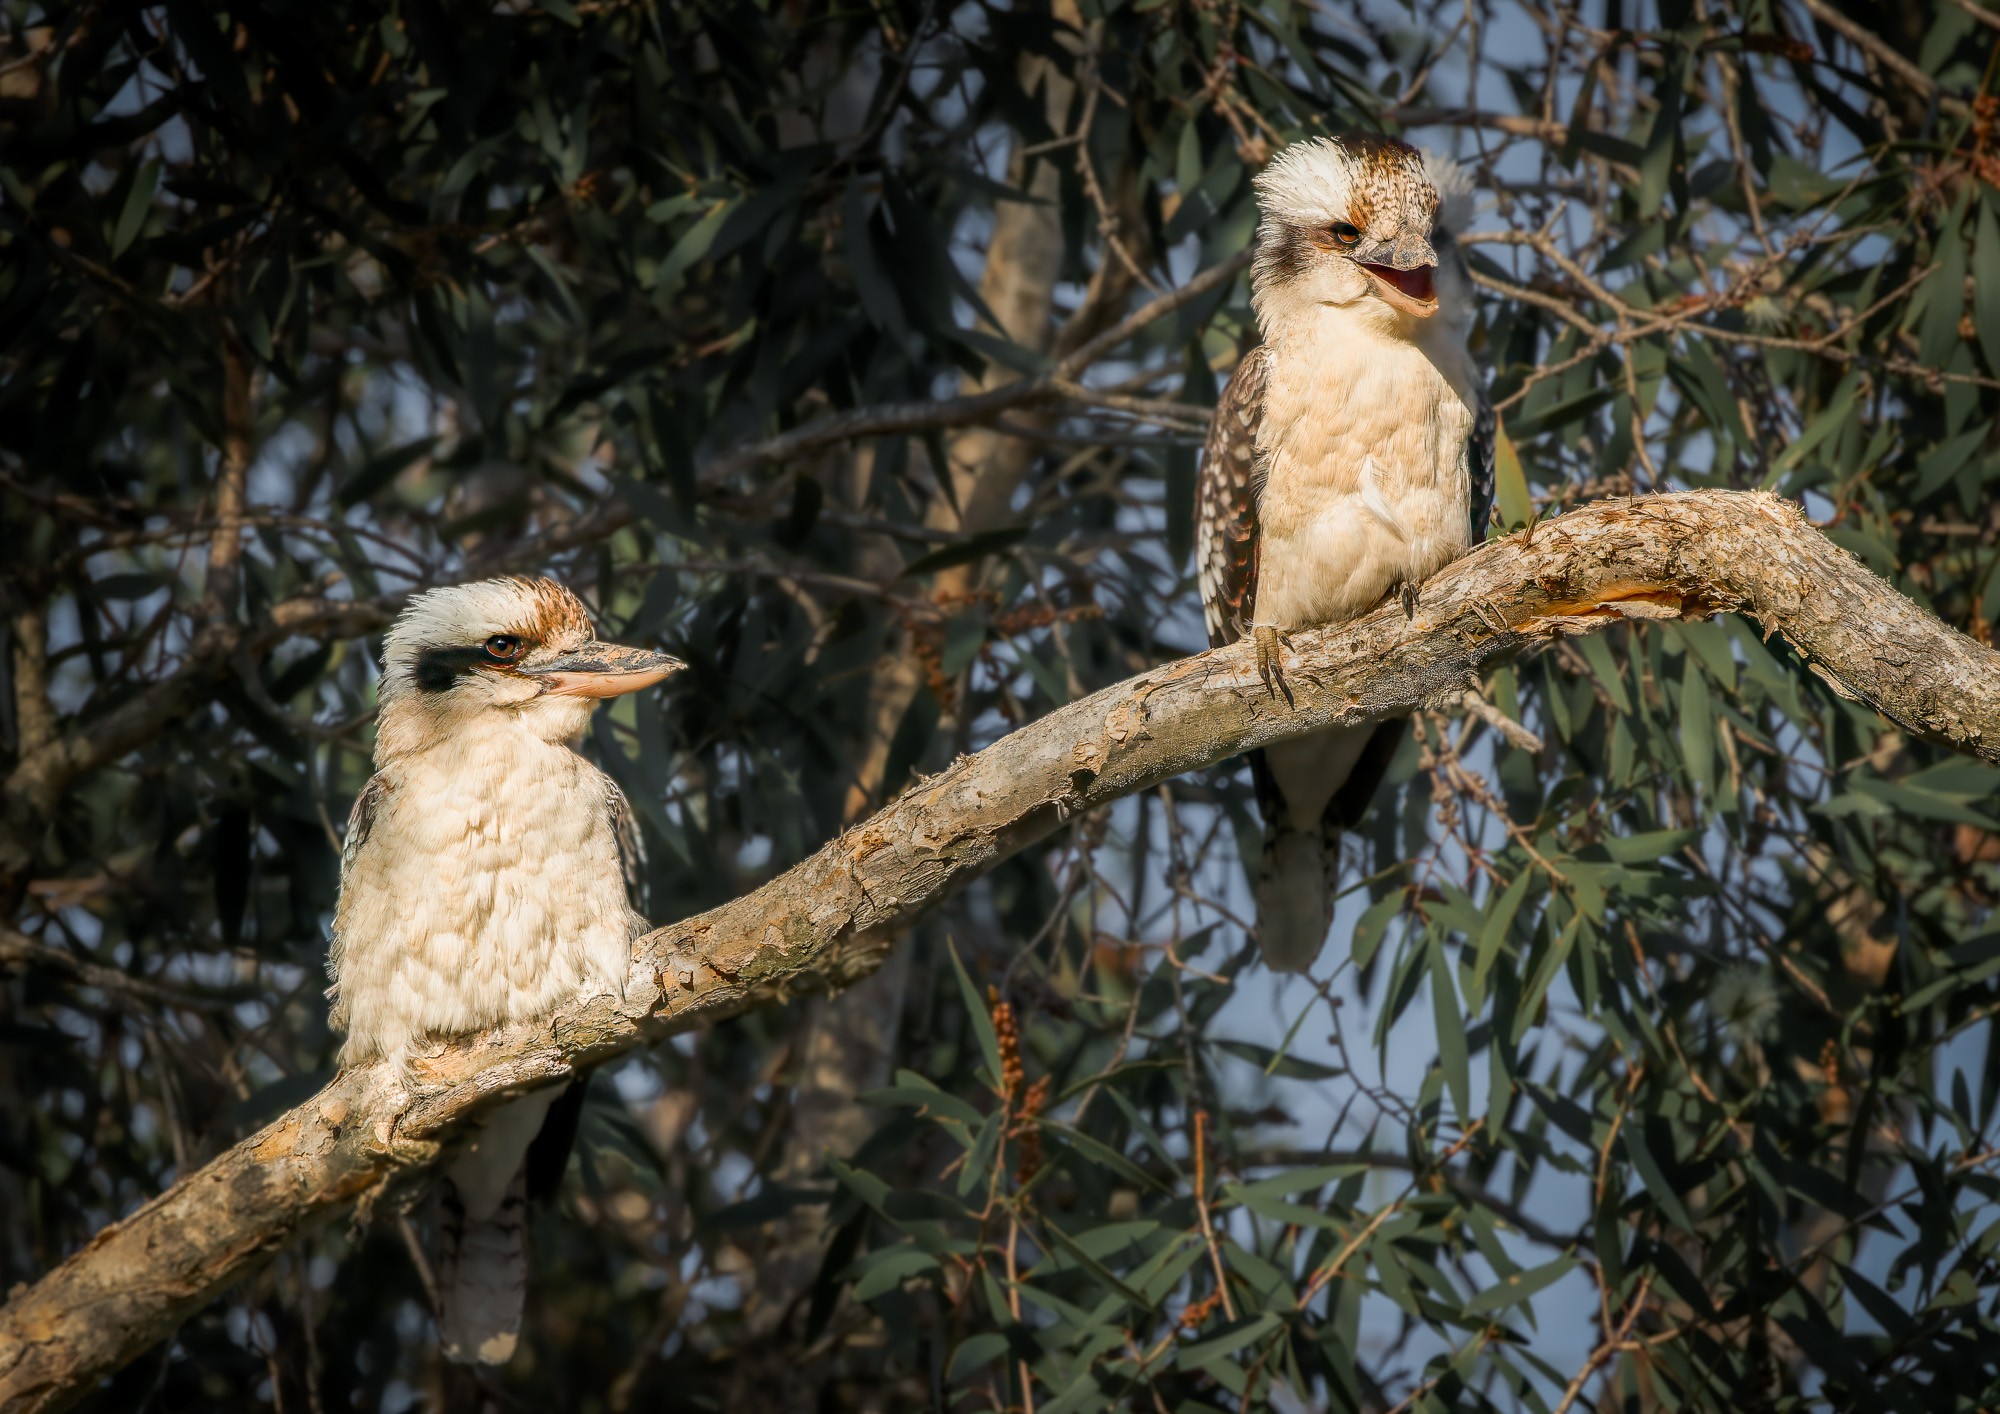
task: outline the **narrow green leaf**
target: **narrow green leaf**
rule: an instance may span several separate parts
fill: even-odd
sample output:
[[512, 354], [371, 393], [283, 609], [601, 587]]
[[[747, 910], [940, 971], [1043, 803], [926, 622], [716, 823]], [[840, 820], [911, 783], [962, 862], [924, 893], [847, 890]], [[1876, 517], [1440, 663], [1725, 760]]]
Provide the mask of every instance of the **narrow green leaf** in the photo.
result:
[[1038, 651], [1023, 645], [1016, 645], [1015, 661], [1026, 671], [1037, 687], [1053, 706], [1065, 706], [1070, 699], [1066, 675], [1055, 665], [1045, 660]]
[[585, 316], [570, 287], [569, 279], [561, 270], [547, 251], [534, 241], [523, 241], [521, 247], [543, 276], [571, 322], [580, 325], [585, 321]]
[[1495, 491], [1503, 530], [1510, 533], [1527, 525], [1534, 515], [1534, 504], [1517, 450], [1504, 425], [1496, 422], [1495, 435]]
[[1045, 1132], [1055, 1135], [1093, 1161], [1115, 1171], [1129, 1180], [1146, 1187], [1164, 1190], [1164, 1185], [1121, 1153], [1089, 1135], [1061, 1123], [1045, 1120], [1042, 1126]]
[[[1101, 1261], [1119, 1254], [1130, 1255], [1141, 1242], [1162, 1230], [1160, 1222], [1147, 1220], [1114, 1222], [1076, 1234], [1068, 1234], [1069, 1241], [1092, 1258]], [[1076, 1263], [1058, 1253], [1050, 1256], [1026, 1273], [1031, 1280], [1046, 1271], [1069, 1270]]]
[[869, 1208], [886, 1217], [884, 1206], [891, 1190], [885, 1181], [865, 1170], [852, 1167], [829, 1154], [827, 1163], [837, 1180], [863, 1201]]
[[[1241, 1207], [1273, 1223], [1309, 1229], [1340, 1229], [1348, 1226], [1342, 1219], [1309, 1206], [1268, 1195], [1242, 1197]], [[1230, 1189], [1225, 1189], [1225, 1194], [1233, 1199], [1237, 1195]]]
[[930, 1254], [912, 1246], [901, 1246], [870, 1253], [860, 1259], [848, 1270], [853, 1283], [852, 1294], [856, 1300], [866, 1302], [899, 1286], [904, 1279], [935, 1268], [938, 1261]]
[[1966, 432], [1946, 440], [1924, 454], [1916, 463], [1917, 483], [1914, 495], [1919, 502], [1934, 494], [1949, 482], [1982, 451], [1991, 434], [1990, 426], [1980, 422]]
[[862, 1103], [886, 1107], [906, 1106], [927, 1110], [937, 1117], [954, 1120], [969, 1126], [979, 1126], [987, 1117], [962, 1098], [937, 1089], [908, 1085], [900, 1085], [866, 1092], [858, 1097]]
[[2000, 219], [1996, 219], [1994, 202], [1989, 193], [1988, 199], [1982, 200], [1975, 242], [1973, 271], [1974, 283], [1975, 321], [1980, 343], [1989, 371], [2000, 375]]
[[1599, 685], [1605, 689], [1619, 713], [1630, 713], [1631, 705], [1624, 680], [1604, 634], [1590, 634], [1579, 640], [1581, 651]]
[[1372, 960], [1384, 939], [1388, 923], [1405, 907], [1406, 897], [1404, 891], [1399, 887], [1371, 905], [1358, 922], [1350, 943], [1352, 961], [1357, 969], [1365, 969]]
[[999, 1333], [987, 1332], [968, 1337], [954, 1351], [947, 1365], [947, 1379], [953, 1381], [962, 1379], [981, 1369], [1006, 1352], [1009, 1344], [1007, 1337]]
[[1240, 1302], [1246, 1310], [1260, 1307], [1263, 1311], [1283, 1316], [1297, 1310], [1292, 1279], [1288, 1271], [1226, 1239], [1220, 1244], [1223, 1257], [1230, 1270], [1240, 1275], [1249, 1285], [1248, 1300]]
[[1621, 1130], [1621, 1139], [1628, 1157], [1652, 1198], [1671, 1221], [1684, 1230], [1692, 1230], [1694, 1225], [1677, 1192], [1666, 1178], [1641, 1133], [1642, 1125], [1632, 1122]]
[[1701, 835], [1700, 830], [1661, 830], [1606, 838], [1600, 845], [1613, 861], [1622, 864], [1644, 864], [1678, 852]]
[[1144, 1309], [1148, 1304], [1145, 1297], [1125, 1284], [1121, 1279], [1057, 1224], [1047, 1222], [1037, 1230], [1054, 1246], [1066, 1254], [1079, 1266], [1132, 1305]]
[[[1572, 916], [1558, 934], [1554, 943], [1547, 948], [1532, 982], [1517, 1008], [1512, 1039], [1517, 1043], [1536, 1020], [1536, 1015], [1544, 995], [1565, 962], [1583, 924], [1583, 915]], [[1545, 916], [1545, 924], [1552, 921]]]
[[372, 456], [335, 490], [335, 501], [344, 509], [365, 499], [391, 482], [407, 468], [431, 453], [440, 440], [429, 435]]
[[1343, 1163], [1295, 1169], [1246, 1184], [1228, 1184], [1225, 1191], [1234, 1199], [1245, 1200], [1252, 1197], [1283, 1196], [1308, 1190], [1316, 1190], [1338, 1180], [1370, 1171], [1371, 1165], [1358, 1163]]
[[1565, 1256], [1556, 1258], [1540, 1266], [1510, 1275], [1473, 1296], [1464, 1308], [1468, 1314], [1489, 1312], [1507, 1308], [1524, 1302], [1574, 1269], [1576, 1264], [1573, 1259]]
[[1006, 1117], [1005, 1111], [997, 1110], [983, 1121], [958, 1175], [957, 1192], [962, 1197], [985, 1185], [1000, 1145]]
[[1471, 1120], [1471, 1097], [1465, 1024], [1442, 939], [1433, 936], [1429, 944], [1433, 1002], [1440, 1063], [1462, 1124]]
[[1913, 1323], [1911, 1316], [1897, 1301], [1873, 1282], [1851, 1267], [1844, 1264], [1836, 1264], [1841, 1274], [1843, 1288], [1892, 1339], [1900, 1339]]
[[1212, 1338], [1181, 1347], [1176, 1354], [1175, 1364], [1182, 1369], [1195, 1369], [1221, 1359], [1261, 1338], [1282, 1324], [1279, 1315], [1267, 1312]]
[[718, 204], [682, 234], [673, 248], [655, 271], [652, 283], [655, 290], [666, 292], [675, 288], [681, 276], [693, 265], [704, 257], [739, 202], [731, 201]]
[[115, 226], [112, 241], [112, 256], [114, 260], [121, 256], [142, 231], [159, 182], [161, 163], [158, 159], [150, 159], [143, 163], [135, 175]]
[[1655, 91], [1658, 104], [1640, 164], [1640, 180], [1636, 193], [1637, 213], [1643, 219], [1655, 216], [1667, 191], [1674, 159], [1680, 144], [1680, 127], [1687, 62], [1685, 50], [1675, 47]]
[[947, 937], [947, 947], [961, 991], [962, 998], [988, 1068], [988, 1083], [997, 1086], [1002, 1073], [1002, 1063], [987, 1001], [974, 984], [964, 966], [953, 941]]
[[1969, 187], [1937, 231], [1937, 267], [1921, 286], [1917, 297], [1924, 303], [1920, 329], [1920, 361], [1931, 367], [1943, 367], [1959, 339], [1959, 325], [1964, 312], [1966, 263], [1966, 245], [1962, 233]]
[[1120, 1401], [1100, 1386], [1095, 1372], [1087, 1368], [1072, 1380], [1055, 1399], [1039, 1407], [1041, 1414], [1093, 1414], [1097, 1411], [1114, 1409]]
[[1713, 711], [1706, 676], [1692, 656], [1687, 655], [1679, 704], [1679, 738], [1689, 784], [1712, 794], [1713, 741], [1714, 733]]
[[2000, 830], [2000, 819], [1971, 808], [1950, 796], [1903, 782], [1896, 782], [1856, 774], [1846, 781], [1850, 791], [1872, 798], [1899, 810], [1925, 818], [1972, 825], [1989, 831]]
[[1260, 1067], [1266, 1075], [1315, 1080], [1333, 1079], [1345, 1073], [1339, 1068], [1293, 1056], [1253, 1042], [1223, 1039], [1211, 1043], [1218, 1049]]
[[1512, 435], [1525, 440], [1553, 430], [1581, 427], [1590, 415], [1612, 401], [1618, 395], [1609, 387], [1593, 386], [1571, 396], [1525, 410], [1513, 420]]
[[1826, 407], [1809, 422], [1798, 439], [1786, 447], [1772, 462], [1772, 480], [1795, 468], [1828, 437], [1845, 425], [1862, 386], [1860, 372], [1849, 372], [1837, 386]]
[[1524, 867], [1489, 910], [1478, 940], [1472, 979], [1468, 987], [1467, 1006], [1476, 1010], [1484, 1001], [1487, 979], [1534, 879], [1534, 870]]

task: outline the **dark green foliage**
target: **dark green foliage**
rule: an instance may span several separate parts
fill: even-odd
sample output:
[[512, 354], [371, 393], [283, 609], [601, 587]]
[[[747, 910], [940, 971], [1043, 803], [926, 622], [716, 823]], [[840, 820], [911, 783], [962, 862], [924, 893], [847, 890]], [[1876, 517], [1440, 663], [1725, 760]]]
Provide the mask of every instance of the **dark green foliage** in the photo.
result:
[[[332, 1065], [321, 990], [341, 819], [368, 771], [375, 633], [410, 587], [510, 569], [554, 570], [592, 598], [608, 631], [688, 659], [672, 690], [602, 714], [591, 745], [631, 794], [651, 850], [651, 913], [676, 918], [744, 892], [913, 779], [1057, 703], [1199, 647], [1186, 508], [1204, 409], [1253, 329], [1243, 282], [1223, 283], [1062, 374], [1074, 387], [999, 410], [948, 401], [1053, 369], [1150, 297], [1239, 252], [1255, 225], [1248, 176], [1278, 139], [1372, 123], [1457, 152], [1480, 172], [1480, 332], [1504, 426], [1496, 531], [1540, 532], [1579, 498], [1676, 486], [1772, 487], [1945, 621], [1987, 640], [2000, 613], [2000, 150], [1986, 98], [2000, 33], [1965, 6], [1863, 8], [1865, 47], [1792, 4], [1347, 7], [680, 3], [5, 3], [0, 9], [0, 570], [7, 616], [0, 1010], [0, 1288], [33, 1278], [118, 1216], [317, 1087]], [[2000, 773], [1906, 741], [1738, 620], [1620, 626], [1498, 675], [1491, 699], [1546, 744], [1515, 748], [1475, 718], [1423, 717], [1351, 856], [1350, 891], [1318, 980], [1275, 993], [1241, 930], [1248, 783], [1229, 765], [1084, 819], [984, 880], [910, 938], [880, 1074], [850, 1055], [829, 1084], [804, 1009], [755, 1015], [596, 1077], [562, 1208], [541, 1221], [527, 1352], [499, 1380], [511, 1408], [1259, 1408], [1976, 1409], [2000, 1380], [2000, 1047]], [[401, 1217], [380, 1209], [283, 1255], [95, 1397], [101, 1409], [444, 1407]], [[847, 1085], [869, 1109], [828, 1152], [800, 1151], [807, 1097]], [[996, 210], [1043, 212], [1039, 265], [988, 267]], [[1028, 320], [1002, 296], [1055, 276], [1055, 307]]]

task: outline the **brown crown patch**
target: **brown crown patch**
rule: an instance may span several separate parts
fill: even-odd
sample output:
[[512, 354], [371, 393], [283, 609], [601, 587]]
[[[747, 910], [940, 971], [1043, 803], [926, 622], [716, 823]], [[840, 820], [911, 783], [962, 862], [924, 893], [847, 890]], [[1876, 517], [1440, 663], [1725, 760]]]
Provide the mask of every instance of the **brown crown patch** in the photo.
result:
[[1372, 230], [1378, 217], [1404, 218], [1419, 216], [1426, 225], [1434, 216], [1438, 198], [1426, 175], [1422, 154], [1409, 143], [1381, 134], [1351, 130], [1332, 139], [1354, 160], [1355, 173], [1347, 220], [1365, 230]]
[[573, 639], [590, 640], [594, 632], [592, 621], [583, 603], [569, 590], [552, 579], [519, 577], [514, 582], [529, 595], [529, 619], [518, 626], [521, 636], [544, 642]]
[[1422, 160], [1417, 148], [1399, 139], [1381, 134], [1359, 131], [1350, 131], [1333, 137], [1334, 142], [1361, 162], [1388, 170], [1409, 164], [1421, 172]]

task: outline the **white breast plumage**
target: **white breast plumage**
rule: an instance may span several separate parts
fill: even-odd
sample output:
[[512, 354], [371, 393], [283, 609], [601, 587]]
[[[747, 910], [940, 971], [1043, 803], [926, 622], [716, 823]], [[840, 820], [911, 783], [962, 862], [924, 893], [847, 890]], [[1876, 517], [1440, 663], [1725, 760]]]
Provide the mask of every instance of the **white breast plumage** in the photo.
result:
[[390, 764], [371, 784], [371, 818], [355, 826], [366, 833], [350, 849], [335, 927], [335, 966], [339, 984], [335, 1021], [348, 1029], [343, 1064], [385, 1056], [400, 1062], [420, 1037], [457, 1035], [542, 1014], [573, 995], [622, 991], [631, 940], [645, 925], [629, 902], [615, 819], [623, 800], [611, 780], [567, 746], [534, 738], [499, 719]]
[[1476, 395], [1469, 357], [1446, 329], [1421, 342], [1393, 336], [1373, 320], [1346, 308], [1326, 308], [1299, 326], [1272, 330], [1270, 378], [1258, 443], [1264, 469], [1255, 621], [1285, 629], [1352, 618], [1370, 608], [1399, 583], [1418, 584], [1470, 546], [1468, 444]]

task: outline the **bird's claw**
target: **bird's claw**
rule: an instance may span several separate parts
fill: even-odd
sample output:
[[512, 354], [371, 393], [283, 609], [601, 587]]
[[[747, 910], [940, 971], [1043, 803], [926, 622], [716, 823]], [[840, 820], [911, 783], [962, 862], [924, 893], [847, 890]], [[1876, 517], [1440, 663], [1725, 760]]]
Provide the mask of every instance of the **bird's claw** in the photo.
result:
[[1277, 697], [1281, 692], [1289, 707], [1295, 706], [1293, 695], [1286, 681], [1282, 661], [1282, 651], [1287, 641], [1276, 627], [1266, 625], [1254, 627], [1252, 634], [1256, 649], [1256, 658], [1259, 675], [1271, 696]]

